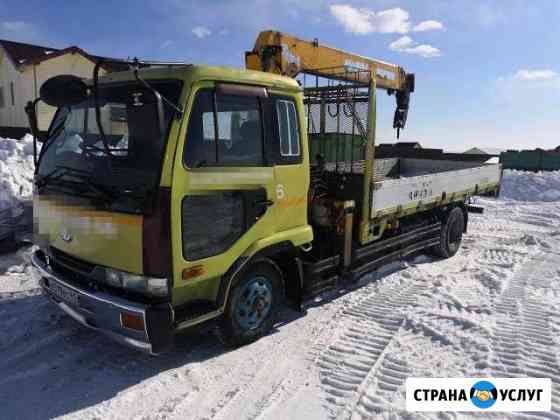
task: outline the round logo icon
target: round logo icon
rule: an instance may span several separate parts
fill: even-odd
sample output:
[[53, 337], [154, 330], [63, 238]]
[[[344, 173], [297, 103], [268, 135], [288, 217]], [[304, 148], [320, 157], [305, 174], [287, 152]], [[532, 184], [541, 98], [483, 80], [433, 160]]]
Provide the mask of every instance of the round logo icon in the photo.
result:
[[497, 401], [498, 392], [495, 386], [491, 382], [487, 381], [479, 381], [472, 386], [470, 392], [470, 397], [471, 401], [476, 407], [485, 409], [491, 407]]

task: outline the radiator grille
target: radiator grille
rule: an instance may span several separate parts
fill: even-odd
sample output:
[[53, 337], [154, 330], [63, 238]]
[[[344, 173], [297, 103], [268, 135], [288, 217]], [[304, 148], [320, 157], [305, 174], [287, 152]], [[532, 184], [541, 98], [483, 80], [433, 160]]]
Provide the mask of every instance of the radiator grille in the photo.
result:
[[56, 248], [52, 247], [50, 249], [51, 253], [51, 257], [53, 261], [56, 265], [61, 265], [68, 269], [81, 273], [85, 274], [89, 274], [94, 270], [95, 265], [82, 260], [68, 254]]

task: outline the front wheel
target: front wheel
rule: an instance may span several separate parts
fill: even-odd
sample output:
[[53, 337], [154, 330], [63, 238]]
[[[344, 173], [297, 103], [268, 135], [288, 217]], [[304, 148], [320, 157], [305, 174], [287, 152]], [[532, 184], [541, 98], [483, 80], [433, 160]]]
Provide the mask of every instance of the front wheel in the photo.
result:
[[254, 341], [270, 332], [276, 320], [278, 310], [281, 304], [281, 280], [281, 274], [274, 264], [265, 260], [261, 260], [254, 263], [240, 275], [239, 279], [233, 285], [227, 304], [225, 313], [220, 326], [221, 340], [228, 346], [240, 346]]
[[459, 207], [455, 207], [450, 212], [442, 224], [442, 230], [440, 236], [440, 243], [433, 248], [433, 253], [438, 256], [445, 258], [453, 257], [459, 250], [462, 240], [462, 236], [465, 226], [463, 210]]

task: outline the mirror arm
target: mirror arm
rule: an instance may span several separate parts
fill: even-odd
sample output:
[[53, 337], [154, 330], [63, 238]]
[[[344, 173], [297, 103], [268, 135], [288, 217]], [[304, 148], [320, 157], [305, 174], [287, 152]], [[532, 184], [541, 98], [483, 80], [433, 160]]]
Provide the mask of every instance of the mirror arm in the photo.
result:
[[[145, 80], [140, 77], [138, 73], [140, 67], [140, 63], [138, 59], [134, 57], [133, 64], [129, 66], [133, 71], [136, 80], [148, 89], [155, 95], [159, 102], [165, 102], [169, 106], [175, 110], [176, 114], [176, 118], [181, 119], [184, 111], [181, 107], [173, 103], [166, 98], [162, 95], [152, 86]], [[159, 116], [163, 116], [163, 114]]]
[[39, 133], [37, 120], [36, 107], [37, 103], [42, 99], [37, 98], [33, 101], [28, 101], [25, 107], [25, 111], [28, 117], [30, 128], [32, 132], [33, 136], [33, 158], [35, 167], [37, 164], [37, 140], [43, 141], [41, 134]]
[[160, 133], [162, 136], [165, 135], [164, 116], [164, 112], [162, 98], [161, 94], [158, 91], [154, 90], [153, 92], [156, 97], [157, 101], [158, 115], [158, 119], [159, 123]]
[[[139, 77], [138, 70], [139, 68], [138, 63], [136, 58], [136, 64], [133, 71], [136, 81], [140, 83], [150, 90], [155, 96], [157, 101], [158, 114], [158, 118], [160, 133], [161, 137], [165, 135], [164, 116], [163, 101], [163, 97], [159, 92], [143, 79]], [[176, 111], [178, 109], [175, 107]]]
[[96, 122], [98, 129], [100, 133], [104, 148], [108, 156], [113, 157], [113, 155], [110, 150], [101, 121], [101, 112], [99, 106], [98, 84], [99, 74], [99, 70], [103, 62], [103, 59], [98, 59], [93, 71], [93, 89], [95, 110]]

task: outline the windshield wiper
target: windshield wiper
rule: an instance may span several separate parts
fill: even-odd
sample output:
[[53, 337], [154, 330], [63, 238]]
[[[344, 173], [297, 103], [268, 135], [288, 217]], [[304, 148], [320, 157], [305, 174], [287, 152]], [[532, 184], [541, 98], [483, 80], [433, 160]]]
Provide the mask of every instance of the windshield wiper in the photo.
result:
[[87, 171], [65, 166], [61, 165], [58, 165], [50, 172], [46, 174], [39, 177], [34, 183], [40, 188], [46, 185], [49, 181], [61, 178], [63, 176], [69, 174], [80, 176], [91, 176], [91, 174]]
[[91, 181], [92, 173], [88, 171], [61, 165], [59, 165], [49, 173], [36, 180], [36, 184], [40, 189], [48, 184], [48, 183], [61, 178], [66, 175], [79, 179], [79, 182], [74, 182], [70, 181], [70, 183], [80, 185], [85, 185], [93, 191], [107, 200], [110, 201], [114, 199], [114, 193], [109, 191], [107, 188]]
[[200, 159], [202, 160], [196, 160], [193, 166], [195, 168], [199, 168], [205, 166], [207, 166], [208, 162], [204, 159]]

